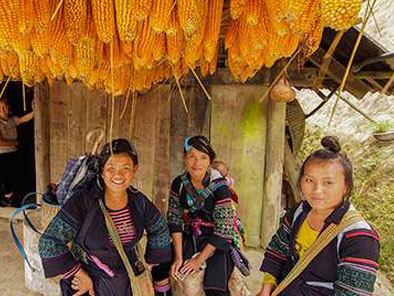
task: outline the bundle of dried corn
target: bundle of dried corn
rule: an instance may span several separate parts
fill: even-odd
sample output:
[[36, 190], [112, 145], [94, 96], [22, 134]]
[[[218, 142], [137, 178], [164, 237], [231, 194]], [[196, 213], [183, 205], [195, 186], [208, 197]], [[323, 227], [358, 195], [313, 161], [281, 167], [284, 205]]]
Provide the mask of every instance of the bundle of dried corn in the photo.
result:
[[279, 58], [289, 57], [295, 53], [300, 44], [303, 57], [309, 57], [319, 46], [325, 25], [338, 30], [347, 29], [357, 23], [362, 0], [301, 0], [231, 0], [230, 9], [232, 18], [226, 34], [225, 45], [228, 50], [228, 60], [230, 69], [234, 76], [242, 82], [251, 77], [262, 67], [272, 67]]
[[[218, 43], [222, 19], [224, 0], [63, 0], [0, 0], [0, 78], [4, 75], [22, 79], [25, 83], [31, 85], [46, 78], [51, 83], [57, 80], [66, 80], [68, 84], [78, 79], [92, 89], [97, 89], [121, 95], [129, 89], [140, 90], [173, 76], [178, 80], [192, 69], [199, 67], [203, 75], [215, 73], [219, 54]], [[226, 32], [225, 46], [228, 50], [228, 64], [234, 76], [242, 82], [251, 77], [262, 67], [271, 67], [279, 58], [291, 56], [301, 46], [303, 56], [308, 56], [318, 49], [324, 26], [343, 30], [357, 23], [362, 0], [280, 0], [230, 0], [229, 12], [232, 18]]]

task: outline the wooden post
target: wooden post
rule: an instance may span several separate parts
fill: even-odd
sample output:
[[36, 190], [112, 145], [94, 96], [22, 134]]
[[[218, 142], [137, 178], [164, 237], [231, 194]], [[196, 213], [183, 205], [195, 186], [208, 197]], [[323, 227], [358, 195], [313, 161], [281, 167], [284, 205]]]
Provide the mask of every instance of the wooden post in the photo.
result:
[[281, 201], [281, 194], [283, 167], [284, 155], [285, 131], [286, 103], [278, 103], [269, 100], [268, 107], [268, 120], [267, 137], [266, 160], [264, 182], [262, 217], [261, 230], [261, 245], [264, 249], [270, 241], [272, 236], [276, 231], [278, 227]]
[[255, 85], [211, 85], [212, 92], [211, 135], [211, 141], [219, 159], [224, 161], [229, 165], [231, 174], [235, 180], [235, 189], [239, 195], [240, 199], [240, 204], [238, 212], [245, 227], [248, 246], [255, 247], [259, 247], [261, 238], [260, 235], [263, 201], [263, 191], [267, 127], [267, 101], [260, 103], [256, 102], [262, 97], [267, 87]]
[[49, 91], [47, 82], [43, 82], [35, 86], [34, 90], [35, 108], [35, 118], [34, 122], [35, 136], [35, 148], [36, 170], [36, 191], [41, 193], [45, 192], [46, 185], [49, 183], [50, 177], [49, 147], [49, 124], [50, 120], [49, 107]]

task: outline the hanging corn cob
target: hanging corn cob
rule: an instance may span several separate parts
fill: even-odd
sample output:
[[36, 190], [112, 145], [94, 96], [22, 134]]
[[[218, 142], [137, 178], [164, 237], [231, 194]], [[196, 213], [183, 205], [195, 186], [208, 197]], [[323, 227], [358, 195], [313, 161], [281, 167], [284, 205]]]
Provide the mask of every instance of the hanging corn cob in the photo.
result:
[[115, 21], [114, 4], [112, 0], [91, 0], [91, 4], [93, 17], [98, 37], [102, 42], [106, 43], [110, 43], [115, 33]]
[[153, 1], [152, 9], [150, 17], [151, 26], [154, 31], [159, 33], [162, 32], [166, 31], [170, 21], [171, 13], [172, 9], [174, 9], [175, 5], [175, 1], [173, 0], [157, 0]]
[[167, 55], [168, 59], [172, 64], [176, 64], [179, 60], [183, 54], [184, 45], [185, 41], [183, 32], [180, 27], [176, 9], [172, 11], [170, 22], [168, 27], [166, 31], [166, 43]]
[[42, 33], [47, 32], [50, 22], [51, 5], [49, 0], [32, 0], [33, 4], [35, 16], [35, 26], [36, 32]]
[[202, 42], [204, 47], [204, 57], [209, 63], [213, 60], [217, 51], [221, 22], [222, 17], [223, 5], [224, 0], [210, 0], [208, 6], [207, 21], [204, 38]]
[[64, 21], [67, 39], [74, 45], [77, 45], [80, 38], [84, 35], [86, 35], [87, 25], [88, 4], [87, 0], [64, 0], [64, 16], [65, 20]]
[[[137, 20], [140, 21], [146, 20], [150, 14], [153, 2], [153, 0], [135, 0], [131, 1], [133, 2], [132, 10], [135, 12]], [[158, 0], [154, 0], [156, 1]]]
[[336, 30], [344, 30], [356, 25], [359, 21], [358, 15], [361, 9], [362, 5], [362, 0], [338, 0], [334, 1], [328, 0], [321, 0], [322, 11], [322, 15], [323, 21], [325, 25], [332, 28]]
[[155, 43], [157, 37], [155, 32], [151, 28], [149, 23], [149, 19], [144, 21], [140, 32], [135, 42], [134, 67], [136, 70], [140, 70], [142, 68], [152, 68], [153, 64], [153, 54]]
[[19, 57], [19, 62], [20, 72], [23, 83], [29, 86], [33, 86], [36, 80], [36, 76], [38, 71], [39, 63], [39, 58], [35, 55], [33, 51], [30, 51]]
[[249, 0], [231, 0], [230, 3], [230, 13], [232, 18], [235, 19], [239, 18], [241, 14], [245, 11], [246, 11], [246, 6]]
[[19, 9], [18, 25], [18, 29], [21, 34], [25, 36], [29, 34], [34, 25], [35, 19], [34, 7], [31, 4], [31, 0], [12, 0], [15, 2]]
[[48, 54], [49, 50], [49, 45], [48, 34], [37, 31], [36, 27], [32, 29], [31, 38], [31, 45], [34, 52], [37, 56], [42, 58]]
[[292, 33], [293, 34], [298, 36], [301, 37], [311, 31], [316, 20], [321, 18], [321, 8], [320, 4], [321, 0], [310, 0], [309, 2], [309, 6], [307, 6], [305, 10], [301, 12], [294, 22], [290, 23], [290, 29]]
[[137, 31], [137, 19], [135, 7], [135, 0], [115, 0], [116, 16], [116, 21], [119, 37], [121, 41], [129, 42], [133, 41], [136, 35]]
[[210, 0], [199, 0], [198, 5], [198, 9], [199, 13], [198, 15], [199, 21], [195, 29], [196, 29], [193, 35], [188, 38], [186, 36], [186, 41], [185, 54], [184, 56], [186, 64], [191, 67], [195, 68], [199, 59], [203, 57], [203, 46], [202, 42], [203, 40], [206, 27], [208, 11], [208, 5]]

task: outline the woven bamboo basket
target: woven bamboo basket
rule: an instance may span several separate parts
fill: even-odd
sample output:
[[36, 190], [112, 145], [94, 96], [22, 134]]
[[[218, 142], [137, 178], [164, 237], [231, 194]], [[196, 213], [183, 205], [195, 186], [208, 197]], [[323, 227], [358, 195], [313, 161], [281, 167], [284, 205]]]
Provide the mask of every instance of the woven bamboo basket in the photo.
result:
[[300, 104], [296, 99], [294, 101], [287, 103], [286, 112], [286, 121], [289, 134], [290, 138], [291, 148], [294, 155], [297, 155], [301, 148], [305, 132], [305, 115], [303, 110]]

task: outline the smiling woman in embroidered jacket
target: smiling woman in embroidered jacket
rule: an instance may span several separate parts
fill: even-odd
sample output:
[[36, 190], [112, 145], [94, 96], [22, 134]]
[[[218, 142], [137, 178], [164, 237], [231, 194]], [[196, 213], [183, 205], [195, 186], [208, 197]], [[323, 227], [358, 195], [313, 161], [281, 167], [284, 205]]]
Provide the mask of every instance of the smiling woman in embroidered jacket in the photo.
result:
[[[202, 264], [206, 263], [204, 282], [205, 294], [209, 296], [216, 295], [229, 295], [228, 288], [228, 282], [234, 267], [229, 250], [234, 243], [233, 239], [235, 232], [233, 223], [234, 213], [231, 203], [231, 192], [225, 179], [220, 176], [215, 176], [210, 166], [215, 157], [215, 153], [211, 147], [209, 142], [204, 136], [194, 136], [185, 140], [184, 149], [184, 159], [186, 166], [186, 172], [173, 180], [171, 188], [167, 220], [173, 241], [175, 259], [171, 269], [171, 275], [177, 279], [181, 275], [194, 273], [200, 268]], [[197, 253], [196, 257], [191, 257]]]
[[[286, 214], [277, 232], [273, 237], [267, 248], [261, 269], [265, 273], [262, 288], [258, 296], [280, 295], [285, 296], [326, 296], [330, 295], [341, 296], [372, 295], [377, 272], [380, 247], [378, 234], [355, 210], [348, 200], [353, 186], [352, 169], [352, 164], [345, 154], [340, 153], [340, 147], [336, 137], [324, 137], [322, 141], [323, 149], [314, 152], [306, 159], [301, 168], [300, 173], [299, 184], [305, 200]], [[333, 233], [334, 240], [323, 239], [330, 229], [334, 229], [338, 225], [339, 230]], [[318, 245], [324, 241], [327, 245], [319, 250]], [[306, 261], [309, 257], [312, 261], [310, 263]], [[300, 273], [294, 273], [299, 268]]]
[[[47, 227], [39, 242], [39, 250], [46, 277], [62, 275], [61, 288], [63, 295], [117, 296], [131, 296], [134, 289], [131, 285], [127, 271], [106, 225], [104, 213], [108, 212], [118, 233], [120, 241], [135, 274], [139, 274], [141, 270], [141, 263], [138, 259], [136, 246], [146, 229], [148, 241], [145, 256], [148, 267], [152, 268], [152, 274], [155, 285], [155, 295], [170, 295], [169, 278], [169, 271], [172, 253], [170, 237], [167, 225], [156, 207], [140, 192], [131, 186], [138, 163], [137, 155], [132, 144], [125, 139], [118, 139], [105, 145], [99, 157], [100, 172], [98, 179], [99, 187], [75, 192], [65, 204]], [[70, 243], [74, 246], [71, 252], [68, 247]], [[100, 209], [100, 200], [102, 206], [107, 211]]]

